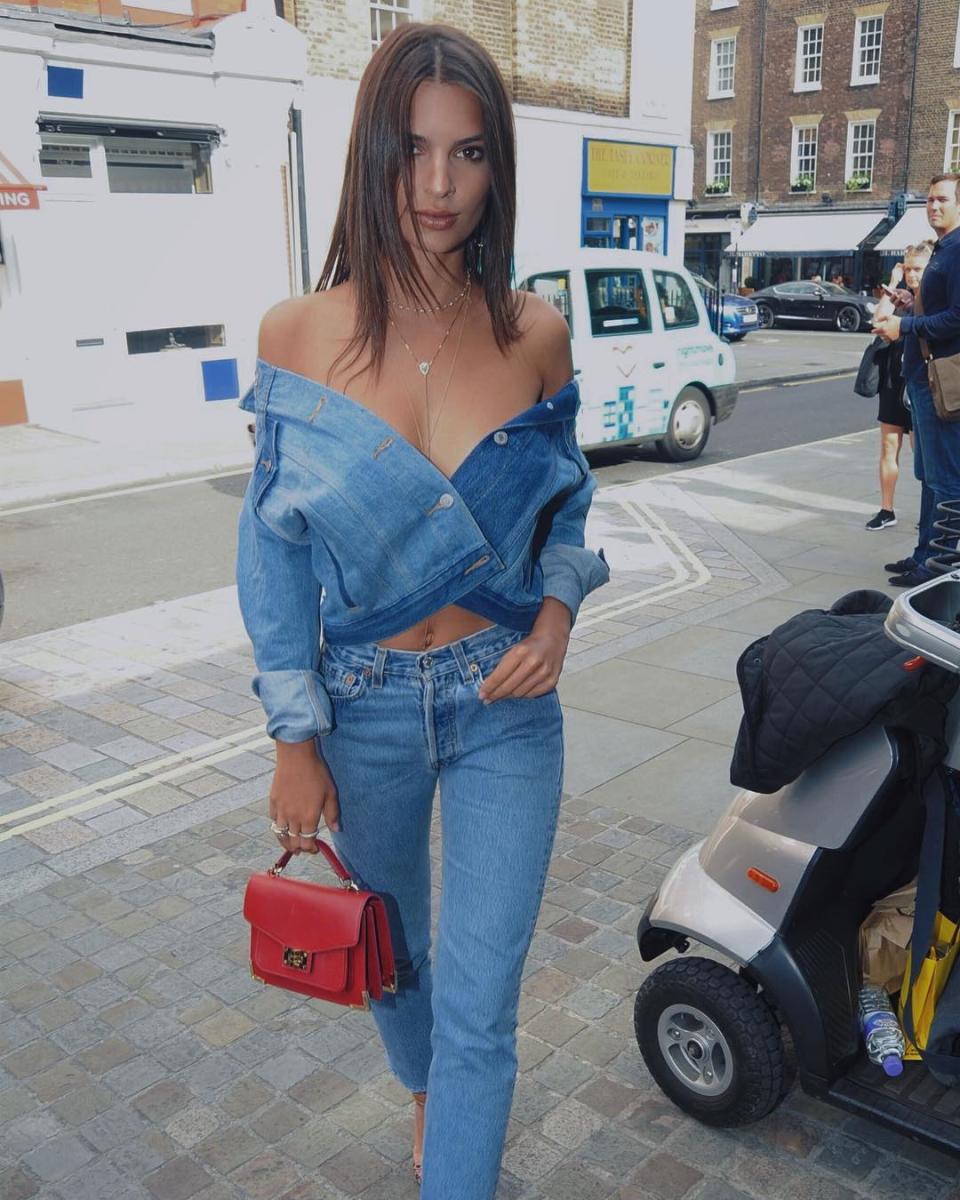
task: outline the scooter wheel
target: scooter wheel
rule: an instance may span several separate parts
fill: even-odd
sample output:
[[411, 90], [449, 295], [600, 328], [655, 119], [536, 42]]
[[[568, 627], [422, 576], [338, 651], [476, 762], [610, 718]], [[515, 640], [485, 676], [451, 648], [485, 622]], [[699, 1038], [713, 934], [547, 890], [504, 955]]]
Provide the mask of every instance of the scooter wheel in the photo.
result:
[[755, 1122], [773, 1110], [784, 1095], [784, 1047], [780, 1027], [765, 999], [749, 983], [722, 964], [695, 956], [664, 963], [642, 984], [635, 1002], [635, 1032], [643, 1059], [658, 1085], [676, 1105], [705, 1124], [720, 1127], [735, 1127]]

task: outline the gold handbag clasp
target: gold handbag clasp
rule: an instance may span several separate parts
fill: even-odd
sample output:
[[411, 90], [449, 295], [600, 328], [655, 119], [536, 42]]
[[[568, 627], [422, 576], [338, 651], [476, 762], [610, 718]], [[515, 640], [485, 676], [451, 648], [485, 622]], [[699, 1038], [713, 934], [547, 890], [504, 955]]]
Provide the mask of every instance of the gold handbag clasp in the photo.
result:
[[304, 950], [287, 947], [283, 950], [283, 962], [285, 966], [299, 970], [307, 970], [308, 966], [308, 953]]

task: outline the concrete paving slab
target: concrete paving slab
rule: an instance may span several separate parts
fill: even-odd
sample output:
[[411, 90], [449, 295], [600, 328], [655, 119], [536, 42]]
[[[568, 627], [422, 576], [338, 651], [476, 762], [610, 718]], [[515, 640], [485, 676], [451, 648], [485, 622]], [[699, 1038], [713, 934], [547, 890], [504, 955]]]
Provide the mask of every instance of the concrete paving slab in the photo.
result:
[[638, 649], [625, 651], [621, 657], [629, 660], [730, 682], [736, 682], [736, 663], [743, 650], [753, 639], [750, 634], [717, 629], [705, 626], [693, 626], [687, 630], [667, 636]]
[[568, 707], [565, 713], [565, 766], [564, 787], [571, 795], [579, 795], [677, 744], [681, 737], [635, 723]]
[[619, 659], [613, 659], [581, 672], [569, 681], [561, 680], [560, 697], [565, 706], [627, 720], [640, 725], [672, 724], [709, 703], [730, 694], [735, 686], [726, 681], [710, 680], [698, 675]]

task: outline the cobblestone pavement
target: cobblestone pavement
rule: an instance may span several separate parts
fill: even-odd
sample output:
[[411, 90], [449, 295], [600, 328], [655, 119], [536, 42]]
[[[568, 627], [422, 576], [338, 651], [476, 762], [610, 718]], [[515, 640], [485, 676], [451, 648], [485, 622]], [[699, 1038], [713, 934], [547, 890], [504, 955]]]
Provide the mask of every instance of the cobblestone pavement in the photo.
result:
[[[273, 858], [264, 807], [273, 754], [249, 687], [252, 667], [230, 588], [0, 646], [0, 1197], [4, 1200], [313, 1200], [398, 1200], [418, 1194], [410, 1170], [410, 1098], [388, 1073], [369, 1015], [302, 1000], [256, 983], [249, 975], [241, 896], [247, 876]], [[807, 548], [780, 544], [778, 562], [765, 532], [752, 544], [711, 513], [711, 476], [680, 488], [657, 484], [607, 490], [595, 508], [594, 529], [618, 571], [582, 613], [563, 686], [571, 767], [545, 900], [525, 973], [520, 1018], [518, 1080], [499, 1195], [506, 1200], [855, 1200], [960, 1200], [956, 1162], [794, 1093], [772, 1117], [748, 1130], [716, 1133], [683, 1117], [658, 1091], [642, 1064], [632, 1031], [633, 1000], [644, 973], [634, 938], [643, 903], [675, 858], [713, 822], [730, 792], [725, 779], [736, 650], [771, 603], [789, 606], [819, 568], [783, 565]], [[666, 812], [665, 790], [674, 776], [695, 798]], [[657, 654], [681, 638], [682, 670]]]

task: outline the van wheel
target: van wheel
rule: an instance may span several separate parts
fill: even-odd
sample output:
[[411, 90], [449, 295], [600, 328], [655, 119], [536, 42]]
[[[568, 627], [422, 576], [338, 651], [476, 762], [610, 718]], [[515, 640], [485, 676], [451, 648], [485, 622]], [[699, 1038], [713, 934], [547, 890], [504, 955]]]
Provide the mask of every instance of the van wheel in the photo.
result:
[[732, 970], [714, 961], [696, 957], [671, 961], [658, 968], [639, 989], [635, 1004], [635, 1033], [642, 1056], [657, 1084], [678, 1107], [707, 1125], [733, 1127], [756, 1122], [775, 1108], [784, 1094], [784, 1048], [780, 1028], [766, 1000]]
[[678, 462], [696, 459], [706, 446], [710, 431], [711, 414], [708, 403], [702, 392], [694, 387], [686, 387], [681, 391], [672, 408], [666, 432], [657, 445], [660, 456], [668, 461]]

